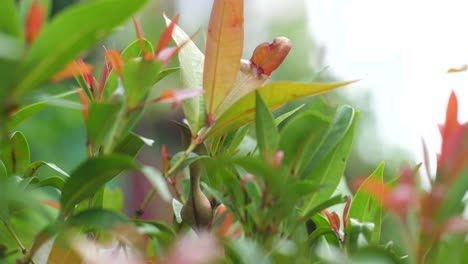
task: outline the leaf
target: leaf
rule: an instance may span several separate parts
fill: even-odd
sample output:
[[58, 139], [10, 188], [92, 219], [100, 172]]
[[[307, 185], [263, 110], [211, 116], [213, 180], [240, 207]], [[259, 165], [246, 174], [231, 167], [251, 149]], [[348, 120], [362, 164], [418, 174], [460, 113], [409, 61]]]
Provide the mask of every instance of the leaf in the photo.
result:
[[351, 126], [340, 142], [336, 145], [334, 149], [330, 151], [324, 159], [318, 164], [314, 168], [306, 178], [315, 182], [320, 186], [326, 186], [320, 191], [315, 193], [309, 198], [307, 198], [304, 207], [304, 211], [306, 211], [330, 197], [338, 185], [343, 175], [346, 166], [346, 162], [351, 150], [354, 139], [354, 135], [359, 115], [359, 111], [354, 114], [353, 122]]
[[[259, 92], [266, 104], [271, 111], [276, 109], [286, 103], [303, 97], [317, 95], [352, 83], [356, 81], [347, 81], [349, 82], [331, 83], [306, 83], [280, 82], [270, 83], [263, 86], [258, 89]], [[252, 92], [243, 97], [228, 109], [216, 120], [216, 122], [212, 128], [207, 134], [206, 138], [213, 136], [222, 134], [228, 131], [236, 129], [241, 126], [250, 122], [254, 119], [255, 105], [255, 93]]]
[[113, 189], [113, 190], [106, 186], [104, 189], [103, 198], [103, 208], [104, 208], [115, 211], [121, 211], [123, 207], [124, 203], [124, 197], [123, 193], [121, 189], [117, 187]]
[[317, 205], [312, 208], [307, 208], [303, 209], [301, 215], [302, 215], [302, 219], [306, 220], [321, 212], [321, 211], [330, 207], [334, 205], [346, 202], [346, 196], [338, 195], [336, 195], [324, 201]]
[[[118, 81], [120, 81], [119, 77], [114, 70], [111, 70], [106, 81], [104, 85], [104, 88], [102, 92], [102, 98], [107, 99], [111, 98], [114, 94], [118, 87], [123, 84]], [[142, 51], [140, 45], [140, 40], [136, 40], [131, 43], [121, 52], [120, 56], [124, 62], [130, 61], [135, 58], [143, 57]], [[153, 54], [153, 48], [152, 43], [145, 39], [142, 39], [143, 43], [143, 51]]]
[[101, 229], [105, 229], [107, 230], [118, 224], [122, 224], [127, 222], [130, 220], [125, 216], [116, 212], [104, 209], [97, 208], [94, 208], [82, 211], [75, 215], [69, 217], [66, 222], [68, 225], [75, 226], [83, 226], [91, 228]]
[[31, 177], [36, 173], [39, 168], [45, 165], [46, 166], [65, 176], [69, 177], [69, 174], [64, 171], [56, 165], [52, 163], [48, 163], [43, 161], [37, 161], [30, 164], [25, 171], [23, 177], [26, 178]]
[[10, 145], [10, 149], [1, 154], [1, 159], [4, 163], [8, 175], [15, 174], [22, 175], [28, 166], [30, 162], [30, 153], [29, 146], [25, 137], [23, 133], [16, 131], [11, 134], [10, 139], [11, 144]]
[[[4, 1], [0, 1], [0, 10], [2, 10], [2, 16], [0, 16], [0, 32], [3, 33], [7, 34], [14, 37], [20, 37], [21, 35], [21, 31], [19, 23], [19, 19], [17, 16], [17, 11], [15, 7], [15, 1], [11, 0], [2, 0]], [[3, 45], [2, 48], [4, 48]]]
[[275, 152], [280, 139], [279, 133], [274, 121], [272, 114], [271, 114], [260, 95], [257, 91], [256, 94], [256, 122], [255, 120], [257, 141], [262, 154], [267, 152], [270, 156]]
[[158, 75], [157, 81], [155, 82], [158, 82], [168, 76], [175, 72], [176, 72], [181, 68], [179, 67], [172, 67], [174, 68], [169, 68], [161, 70]]
[[[204, 58], [203, 54], [190, 39], [183, 30], [176, 26], [175, 26], [172, 37], [178, 46], [185, 44], [180, 50], [178, 54], [180, 64], [180, 68], [182, 87], [185, 87], [198, 89], [202, 89], [203, 85], [203, 78]], [[200, 96], [185, 100], [182, 103], [185, 116], [189, 124], [192, 135], [196, 135], [200, 129], [200, 128], [204, 126], [206, 121], [206, 112], [203, 97]], [[172, 21], [166, 17], [165, 18], [166, 24], [169, 25]]]
[[[382, 221], [382, 209], [378, 201], [367, 191], [366, 184], [369, 184], [371, 182], [379, 182], [383, 184], [384, 163], [380, 163], [374, 172], [365, 180], [357, 191], [351, 203], [348, 215], [348, 219], [352, 218], [357, 220], [362, 223], [369, 222], [374, 223], [374, 228], [371, 237], [368, 238], [368, 241], [374, 244], [378, 244], [380, 241], [380, 236]], [[349, 239], [358, 239], [356, 238], [350, 237]], [[373, 190], [377, 193], [378, 193], [378, 190]]]
[[2, 160], [0, 160], [0, 181], [7, 178], [8, 176], [7, 170]]
[[33, 184], [33, 188], [50, 187], [52, 187], [60, 191], [62, 190], [65, 183], [64, 179], [60, 177], [56, 176], [51, 176], [53, 177], [49, 177], [42, 180], [38, 180], [38, 182]]
[[60, 99], [74, 94], [79, 90], [75, 90], [69, 91], [56, 95], [50, 96], [42, 96], [36, 99], [40, 101], [22, 107], [18, 110], [9, 116], [7, 125], [10, 131], [21, 123], [42, 110], [49, 106], [58, 106], [69, 107], [73, 109], [81, 109], [81, 105], [79, 105], [74, 102], [66, 100], [60, 100]]
[[279, 116], [275, 118], [275, 125], [277, 126], [279, 125], [288, 118], [294, 114], [302, 108], [305, 104], [303, 104], [299, 106]]
[[353, 108], [345, 105], [338, 107], [329, 128], [326, 133], [326, 135], [321, 141], [317, 150], [313, 155], [313, 159], [308, 163], [305, 169], [302, 173], [301, 178], [307, 177], [316, 165], [322, 161], [325, 156], [340, 142], [349, 129], [353, 122], [355, 112]]
[[182, 223], [181, 211], [183, 207], [183, 204], [177, 200], [173, 198], [172, 201], [172, 207], [177, 223]]
[[124, 170], [129, 169], [137, 169], [139, 166], [128, 157], [114, 154], [114, 155], [94, 157], [87, 160], [76, 168], [70, 175], [70, 176], [65, 183], [60, 200], [62, 213], [67, 213], [74, 208], [75, 205], [96, 192], [106, 183], [115, 177]]
[[89, 138], [94, 149], [98, 149], [100, 145], [104, 143], [111, 136], [113, 129], [119, 121], [119, 115], [122, 108], [122, 104], [118, 102], [106, 103], [108, 102], [91, 102], [89, 106], [87, 129]]
[[134, 106], [141, 102], [141, 101], [147, 94], [153, 86], [158, 80], [158, 74], [162, 66], [160, 62], [153, 60], [130, 60], [125, 63], [122, 68], [123, 76], [122, 75], [124, 89], [127, 96], [129, 106]]
[[203, 86], [205, 90], [204, 98], [207, 105], [208, 116], [213, 115], [233, 85], [240, 67], [240, 61], [242, 53], [244, 37], [243, 26], [243, 1], [233, 0], [216, 0], [213, 5], [209, 23], [205, 53], [205, 60], [203, 74]]
[[118, 153], [125, 154], [131, 157], [136, 157], [136, 156], [144, 145], [146, 144], [142, 137], [132, 132], [133, 133], [130, 133], [123, 139], [121, 141], [114, 150], [115, 153]]
[[436, 218], [437, 222], [441, 223], [445, 220], [451, 216], [462, 213], [465, 207], [463, 200], [466, 194], [468, 183], [468, 166], [465, 164], [464, 168], [451, 185], [448, 187], [444, 201], [442, 206], [441, 206]]
[[[42, 28], [40, 35], [35, 40], [30, 47], [18, 76], [21, 76], [14, 91], [14, 96], [19, 96], [36, 87], [77, 57], [80, 53], [89, 48], [99, 40], [111, 33], [113, 28], [123, 22], [148, 1], [144, 0], [135, 0], [131, 1], [123, 0], [95, 0], [81, 3], [69, 8], [55, 16], [53, 20]], [[105, 17], [103, 17], [103, 10], [107, 11]]]
[[283, 164], [288, 165], [293, 173], [294, 174], [298, 174], [303, 166], [313, 158], [315, 152], [317, 152], [324, 137], [325, 137], [331, 121], [329, 117], [322, 118], [309, 110], [296, 116], [287, 123], [283, 128], [281, 132], [281, 137], [279, 147], [284, 153]]
[[151, 184], [157, 191], [160, 196], [164, 201], [169, 202], [172, 198], [172, 196], [170, 192], [166, 181], [161, 172], [157, 170], [152, 167], [147, 166], [143, 166], [141, 169], [142, 172]]
[[20, 39], [4, 33], [0, 32], [0, 60], [16, 61], [20, 60], [22, 55], [24, 51], [25, 44], [23, 39]]
[[[191, 152], [177, 168], [176, 170], [172, 172], [169, 176], [174, 175], [188, 166], [194, 162], [203, 158], [205, 158], [208, 156], [201, 156], [195, 153]], [[172, 167], [173, 167], [178, 160], [184, 155], [184, 151], [183, 151], [176, 153], [171, 159], [169, 163], [171, 168]]]
[[202, 182], [201, 185], [204, 191], [215, 198], [220, 203], [227, 207], [230, 210], [235, 212], [236, 211], [233, 205], [230, 201], [226, 199], [222, 193], [212, 188], [208, 185], [206, 183]]

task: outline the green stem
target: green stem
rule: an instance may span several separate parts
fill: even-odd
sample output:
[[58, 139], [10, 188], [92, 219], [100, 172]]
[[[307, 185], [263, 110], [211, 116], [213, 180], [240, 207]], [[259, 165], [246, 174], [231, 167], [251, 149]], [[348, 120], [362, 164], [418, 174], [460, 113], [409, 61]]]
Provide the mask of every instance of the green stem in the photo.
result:
[[[24, 255], [27, 255], [28, 253], [28, 251], [23, 244], [19, 238], [16, 233], [11, 226], [6, 221], [2, 220], [5, 226], [15, 241], [19, 247], [21, 251]], [[34, 264], [34, 262], [31, 257], [29, 260], [29, 261]]]

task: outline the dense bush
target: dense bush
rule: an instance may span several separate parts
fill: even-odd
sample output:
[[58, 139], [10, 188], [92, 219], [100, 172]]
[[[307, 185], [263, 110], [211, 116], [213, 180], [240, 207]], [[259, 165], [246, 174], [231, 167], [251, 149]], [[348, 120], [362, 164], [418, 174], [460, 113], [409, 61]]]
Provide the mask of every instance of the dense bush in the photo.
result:
[[[430, 188], [422, 189], [419, 183], [420, 164], [414, 167], [404, 165], [394, 181], [384, 183], [384, 162], [362, 182], [354, 195], [347, 190], [343, 175], [352, 145], [360, 111], [348, 105], [330, 105], [319, 96], [310, 103], [275, 117], [271, 111], [292, 100], [323, 93], [353, 82], [328, 83], [268, 82], [270, 76], [288, 54], [293, 44], [284, 36], [257, 46], [249, 60], [241, 59], [243, 46], [243, 0], [215, 0], [208, 28], [205, 53], [200, 51], [185, 32], [176, 25], [178, 17], [164, 18], [167, 26], [155, 46], [142, 35], [138, 22], [134, 20], [137, 39], [120, 52], [110, 48], [106, 50], [101, 75], [92, 76], [93, 67], [78, 58], [145, 4], [145, 0], [95, 0], [74, 5], [47, 21], [48, 1], [20, 1], [6, 0], [0, 2], [0, 129], [0, 263], [271, 263], [468, 263], [466, 235], [468, 224], [462, 215], [464, 207], [462, 200], [468, 185], [468, 125], [457, 121], [457, 97], [452, 93], [448, 104], [445, 124], [441, 125], [442, 147], [438, 158], [436, 175], [429, 175]], [[50, 105], [81, 110], [86, 137], [86, 152], [78, 166], [69, 172], [47, 161], [32, 161], [27, 140], [17, 126]], [[132, 132], [146, 106], [157, 103], [167, 103], [184, 108], [185, 122], [177, 123], [186, 151], [168, 154], [163, 144], [161, 169], [142, 164], [135, 158], [141, 148], [151, 147], [153, 141]], [[122, 214], [123, 194], [110, 188], [109, 182], [119, 175], [136, 170], [146, 176], [153, 188], [132, 215]], [[155, 194], [173, 205], [173, 223], [142, 219], [146, 207]], [[152, 99], [150, 91], [156, 83], [177, 71], [180, 75], [183, 89], [167, 89]], [[78, 88], [55, 94], [39, 88], [73, 77]], [[177, 55], [180, 67], [165, 67]], [[170, 47], [171, 38], [177, 45]]]

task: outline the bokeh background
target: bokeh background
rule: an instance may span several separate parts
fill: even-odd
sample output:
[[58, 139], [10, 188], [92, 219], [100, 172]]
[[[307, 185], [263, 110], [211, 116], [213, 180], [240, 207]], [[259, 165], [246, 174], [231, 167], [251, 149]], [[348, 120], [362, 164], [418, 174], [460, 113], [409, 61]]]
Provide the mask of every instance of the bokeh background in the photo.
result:
[[[405, 0], [383, 1], [375, 0], [257, 0], [245, 2], [245, 33], [244, 58], [249, 58], [254, 48], [261, 42], [270, 41], [277, 36], [285, 36], [292, 40], [293, 49], [281, 67], [273, 73], [271, 80], [284, 80], [307, 81], [314, 79], [322, 81], [362, 80], [357, 83], [325, 95], [329, 102], [350, 104], [362, 111], [353, 151], [346, 170], [346, 176], [350, 178], [369, 175], [380, 161], [386, 161], [386, 178], [395, 176], [400, 165], [405, 162], [413, 165], [422, 161], [422, 137], [428, 145], [432, 170], [435, 170], [436, 154], [441, 144], [437, 124], [443, 122], [446, 103], [451, 90], [455, 90], [460, 101], [459, 113], [462, 122], [468, 120], [468, 73], [447, 74], [447, 69], [468, 64], [468, 38], [466, 33], [465, 13], [467, 5], [463, 0]], [[29, 141], [33, 159], [53, 162], [68, 172], [85, 158], [85, 131], [80, 111], [51, 107], [41, 112], [35, 117], [23, 123], [19, 129], [24, 132]], [[163, 11], [170, 16], [180, 13], [179, 25], [189, 34], [196, 33], [194, 40], [200, 49], [204, 50], [204, 39], [213, 0], [152, 0], [137, 16], [146, 38], [155, 43], [164, 26]], [[164, 105], [155, 105], [148, 108], [137, 128], [139, 134], [155, 140], [153, 147], [144, 147], [139, 156], [139, 160], [148, 165], [158, 167], [160, 163], [160, 150], [162, 142], [167, 145], [169, 153], [173, 154], [182, 149], [177, 128], [170, 120], [181, 120], [183, 116], [181, 109], [174, 111]], [[130, 22], [121, 26], [110, 38], [100, 43], [90, 52], [83, 55], [86, 61], [96, 66], [97, 73], [102, 66], [104, 48], [122, 49], [136, 38], [133, 26]], [[149, 185], [141, 175], [131, 175], [119, 178], [113, 184], [129, 194], [126, 203], [126, 212], [131, 213], [142, 200]], [[156, 199], [151, 203], [152, 211], [148, 211], [146, 217], [155, 217], [170, 221], [170, 206]], [[178, 75], [174, 74], [156, 86], [153, 91], [156, 96], [162, 89], [180, 87]], [[78, 1], [55, 0], [51, 15]], [[44, 88], [51, 92], [65, 91], [77, 85], [71, 82]], [[308, 102], [314, 98], [309, 98], [283, 107], [280, 111]], [[177, 66], [177, 59], [171, 63]]]

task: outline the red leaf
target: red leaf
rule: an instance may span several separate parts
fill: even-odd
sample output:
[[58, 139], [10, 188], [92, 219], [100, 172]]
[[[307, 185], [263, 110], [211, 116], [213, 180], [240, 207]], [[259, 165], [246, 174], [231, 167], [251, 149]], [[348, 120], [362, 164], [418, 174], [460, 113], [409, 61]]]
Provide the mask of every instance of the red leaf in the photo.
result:
[[76, 75], [83, 75], [88, 84], [92, 89], [92, 81], [91, 83], [86, 80], [86, 76], [91, 76], [91, 72], [93, 68], [91, 65], [87, 64], [82, 61], [74, 61], [70, 63], [66, 66], [66, 67], [57, 73], [52, 76], [51, 80], [55, 82], [56, 82], [72, 77]]
[[115, 50], [110, 49], [112, 50], [107, 50], [105, 53], [105, 55], [113, 69], [116, 73], [118, 76], [122, 77], [122, 73], [123, 61], [119, 53]]
[[42, 4], [38, 3], [38, 1], [34, 0], [31, 5], [29, 9], [26, 17], [25, 28], [25, 32], [26, 42], [30, 44], [34, 41], [39, 34], [41, 30], [44, 21], [45, 13], [45, 6]]
[[172, 36], [172, 33], [177, 23], [177, 22], [179, 15], [175, 15], [172, 19], [170, 24], [166, 28], [161, 35], [157, 44], [155, 52], [155, 55], [158, 55], [163, 49], [167, 47], [167, 46], [171, 40]]
[[209, 23], [205, 53], [203, 80], [203, 86], [206, 91], [205, 95], [205, 99], [208, 115], [208, 119], [213, 119], [213, 114], [228, 93], [235, 81], [239, 70], [243, 46], [243, 40], [244, 36], [243, 27], [243, 0], [215, 0], [213, 6]]

